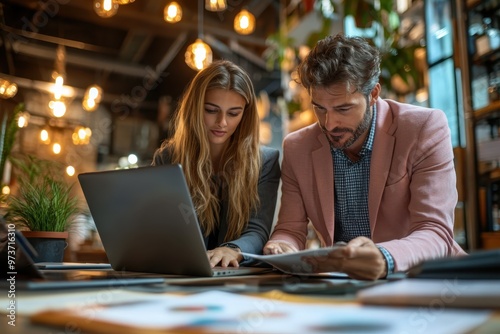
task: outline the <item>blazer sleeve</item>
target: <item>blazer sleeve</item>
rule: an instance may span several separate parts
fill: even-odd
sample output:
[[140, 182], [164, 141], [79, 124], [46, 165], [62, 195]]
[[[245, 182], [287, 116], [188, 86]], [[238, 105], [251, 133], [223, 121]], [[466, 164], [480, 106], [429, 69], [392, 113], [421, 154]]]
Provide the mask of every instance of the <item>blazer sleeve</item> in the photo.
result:
[[[236, 245], [244, 252], [258, 254], [262, 254], [262, 250], [269, 237], [273, 222], [277, 198], [277, 193], [280, 177], [279, 150], [266, 147], [261, 147], [262, 161], [262, 165], [258, 185], [258, 193], [260, 201], [260, 207], [250, 217], [247, 228], [237, 240], [231, 241], [231, 243]], [[246, 260], [241, 263], [245, 264]]]
[[[396, 271], [404, 271], [424, 259], [453, 255], [461, 255], [465, 254], [453, 237], [454, 212], [457, 201], [456, 179], [450, 133], [444, 113], [440, 112], [432, 112], [424, 124], [415, 139], [416, 147], [408, 164], [410, 172], [403, 179], [386, 187], [385, 192], [385, 202], [379, 211], [379, 219], [375, 228], [383, 239], [388, 240], [377, 244], [388, 250], [393, 257]], [[405, 227], [406, 235], [389, 235], [399, 228], [396, 224], [402, 221], [404, 213], [409, 214], [408, 223]], [[406, 211], [397, 201], [396, 197], [409, 198]], [[405, 187], [406, 191], [397, 187]]]

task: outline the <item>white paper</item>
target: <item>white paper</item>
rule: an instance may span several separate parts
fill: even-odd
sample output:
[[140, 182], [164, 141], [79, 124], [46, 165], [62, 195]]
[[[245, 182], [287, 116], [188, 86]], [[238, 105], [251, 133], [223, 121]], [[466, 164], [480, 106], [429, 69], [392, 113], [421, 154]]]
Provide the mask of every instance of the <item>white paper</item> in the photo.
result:
[[217, 291], [213, 291], [177, 298], [166, 296], [161, 300], [150, 301], [113, 306], [87, 312], [83, 309], [75, 310], [76, 314], [86, 317], [90, 320], [97, 320], [130, 326], [138, 330], [145, 329], [174, 330], [178, 327], [189, 328], [203, 328], [204, 332], [213, 333], [288, 333], [351, 333], [390, 334], [421, 333], [430, 334], [467, 333], [487, 320], [490, 312], [486, 311], [470, 310], [403, 308], [357, 306], [352, 304], [300, 303], [285, 302], [273, 299], [253, 297]]
[[[334, 250], [341, 248], [342, 246], [332, 246], [334, 247], [329, 247], [305, 250], [292, 253], [279, 254], [273, 255], [259, 255], [242, 252], [242, 255], [267, 263], [279, 270], [285, 273], [294, 274], [308, 274], [319, 273], [313, 269], [313, 266], [304, 259], [307, 258], [314, 257], [316, 261], [326, 260], [327, 255]], [[330, 273], [331, 275], [338, 276], [347, 277], [347, 275], [340, 273]]]

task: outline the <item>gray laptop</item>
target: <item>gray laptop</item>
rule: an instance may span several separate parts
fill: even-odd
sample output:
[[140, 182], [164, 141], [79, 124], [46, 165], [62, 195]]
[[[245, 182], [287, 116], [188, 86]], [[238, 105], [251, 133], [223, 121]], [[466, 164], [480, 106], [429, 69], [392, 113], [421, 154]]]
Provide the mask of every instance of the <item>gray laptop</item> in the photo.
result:
[[244, 275], [267, 271], [267, 268], [247, 267], [211, 268], [206, 252], [205, 245], [194, 208], [181, 166], [177, 164], [85, 173], [79, 174], [78, 178], [111, 266], [114, 270], [175, 275], [198, 276]]

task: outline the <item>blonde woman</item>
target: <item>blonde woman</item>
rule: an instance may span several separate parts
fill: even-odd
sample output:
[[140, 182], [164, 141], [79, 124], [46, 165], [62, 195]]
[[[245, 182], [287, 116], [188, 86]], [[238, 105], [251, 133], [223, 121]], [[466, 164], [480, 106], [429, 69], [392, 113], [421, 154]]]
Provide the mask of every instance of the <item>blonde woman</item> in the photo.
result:
[[164, 142], [154, 155], [153, 165], [178, 163], [182, 165], [204, 236], [207, 253], [212, 267], [217, 265], [238, 267], [244, 259], [240, 252], [260, 253], [269, 236], [273, 221], [280, 175], [279, 158], [279, 150], [259, 146], [259, 120], [256, 107], [256, 99], [252, 82], [245, 71], [229, 61], [217, 61], [198, 73], [188, 86], [178, 107], [175, 122], [175, 130], [172, 138]]

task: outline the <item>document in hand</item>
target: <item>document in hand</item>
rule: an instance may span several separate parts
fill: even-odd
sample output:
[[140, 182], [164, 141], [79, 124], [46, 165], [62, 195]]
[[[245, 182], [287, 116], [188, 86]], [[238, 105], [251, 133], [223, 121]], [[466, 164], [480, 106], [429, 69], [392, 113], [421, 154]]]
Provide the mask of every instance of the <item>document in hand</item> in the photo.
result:
[[246, 253], [242, 253], [243, 256], [255, 259], [273, 266], [275, 268], [285, 273], [296, 275], [319, 273], [315, 268], [314, 263], [319, 263], [322, 261], [327, 261], [327, 257], [329, 253], [345, 246], [342, 245], [334, 245], [336, 246], [314, 249], [304, 250], [292, 253], [279, 254], [273, 255], [261, 255]]

